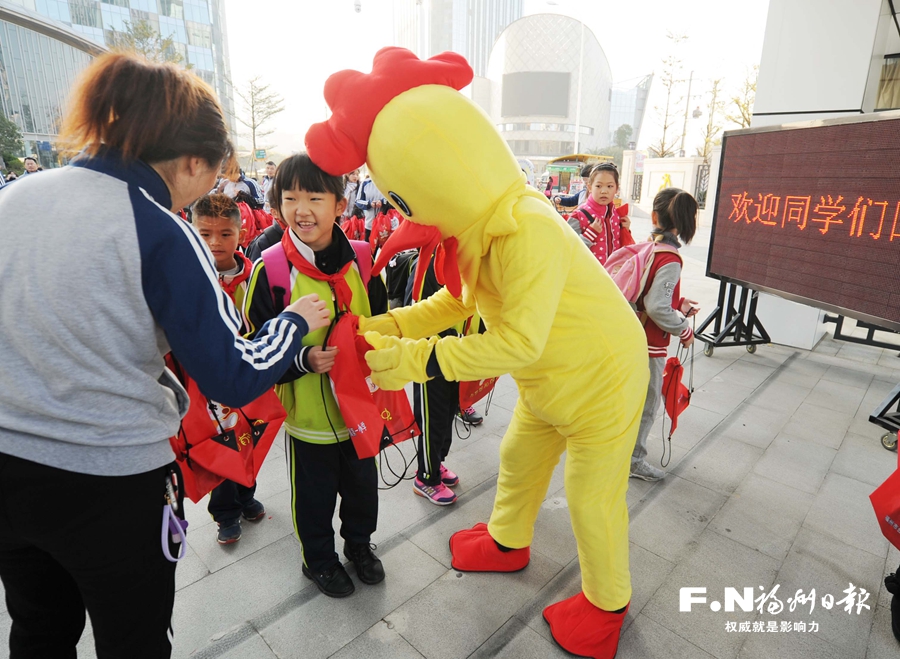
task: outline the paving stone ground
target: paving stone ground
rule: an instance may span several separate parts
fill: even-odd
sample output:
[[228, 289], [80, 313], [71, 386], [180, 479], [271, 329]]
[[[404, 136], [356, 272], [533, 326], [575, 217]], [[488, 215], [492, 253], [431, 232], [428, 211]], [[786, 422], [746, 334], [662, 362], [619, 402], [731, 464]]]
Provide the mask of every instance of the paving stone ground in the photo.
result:
[[[812, 352], [769, 344], [751, 355], [741, 348], [717, 349], [711, 358], [697, 352], [694, 363], [694, 397], [673, 438], [667, 479], [655, 484], [632, 480], [628, 491], [633, 598], [622, 635], [618, 659], [823, 659], [878, 659], [898, 656], [900, 646], [890, 633], [890, 601], [881, 580], [900, 563], [900, 555], [881, 535], [867, 496], [895, 469], [897, 456], [880, 447], [881, 430], [867, 421], [869, 413], [900, 379], [898, 352], [835, 341], [828, 335]], [[246, 659], [371, 659], [552, 658], [569, 656], [553, 644], [540, 612], [546, 605], [579, 592], [580, 575], [563, 482], [563, 462], [558, 466], [537, 522], [531, 565], [516, 575], [462, 574], [450, 569], [448, 539], [453, 532], [489, 518], [496, 483], [499, 444], [518, 396], [513, 382], [506, 376], [499, 383], [483, 426], [455, 441], [447, 464], [461, 476], [458, 504], [439, 508], [414, 495], [409, 482], [381, 493], [379, 527], [373, 539], [386, 566], [387, 581], [374, 587], [358, 583], [354, 596], [336, 601], [323, 596], [300, 573], [300, 549], [291, 525], [289, 489], [282, 448], [275, 446], [260, 474], [258, 494], [269, 514], [259, 525], [246, 524], [242, 541], [225, 549], [215, 544], [215, 527], [202, 505], [188, 505], [190, 554], [178, 567], [175, 612], [175, 657]], [[785, 606], [779, 614], [715, 611], [697, 604], [690, 613], [679, 612], [679, 588], [706, 587], [709, 601], [723, 600], [725, 587], [772, 592]], [[704, 277], [708, 230], [701, 230], [694, 245], [685, 249], [684, 295], [700, 300], [707, 312], [716, 302], [717, 282]], [[859, 612], [822, 608], [821, 597], [829, 593], [839, 601], [850, 584], [871, 594]], [[728, 622], [762, 626], [790, 622], [791, 631], [726, 631]], [[798, 589], [816, 592], [815, 608], [786, 604]], [[651, 433], [651, 459], [660, 460], [663, 448], [661, 419]], [[79, 657], [95, 656], [89, 628], [79, 647]], [[8, 634], [9, 615], [0, 607], [0, 638]], [[645, 213], [635, 212], [636, 234], [648, 228]], [[794, 623], [817, 624], [818, 631], [794, 631]], [[409, 442], [401, 448], [409, 461], [413, 447]], [[398, 468], [400, 455], [391, 454], [391, 466]]]

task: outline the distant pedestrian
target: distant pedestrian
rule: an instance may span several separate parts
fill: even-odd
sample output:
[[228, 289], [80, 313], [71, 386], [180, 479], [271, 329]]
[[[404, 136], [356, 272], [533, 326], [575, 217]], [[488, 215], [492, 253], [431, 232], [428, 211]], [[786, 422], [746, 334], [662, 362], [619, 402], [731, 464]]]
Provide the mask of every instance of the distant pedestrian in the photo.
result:
[[28, 176], [36, 173], [40, 170], [37, 159], [32, 156], [27, 156], [24, 160], [24, 166], [25, 170], [19, 178], [24, 178]]

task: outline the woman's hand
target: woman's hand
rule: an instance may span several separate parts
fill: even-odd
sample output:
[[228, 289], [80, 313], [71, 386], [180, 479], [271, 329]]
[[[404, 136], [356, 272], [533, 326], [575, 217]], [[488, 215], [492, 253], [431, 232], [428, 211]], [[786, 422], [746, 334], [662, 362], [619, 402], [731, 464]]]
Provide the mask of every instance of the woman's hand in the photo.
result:
[[690, 337], [686, 339], [681, 340], [680, 342], [682, 347], [687, 348], [694, 344], [695, 337], [693, 333], [691, 333]]
[[319, 299], [318, 295], [314, 294], [310, 294], [300, 298], [286, 307], [285, 311], [295, 313], [303, 317], [307, 324], [310, 332], [329, 325], [330, 313], [325, 302]]
[[622, 229], [630, 230], [631, 225], [631, 221], [630, 216], [627, 215], [620, 218], [620, 225]]
[[680, 310], [687, 319], [697, 314], [700, 310], [699, 303], [696, 301], [685, 298], [682, 302]]
[[307, 358], [314, 373], [322, 374], [327, 373], [333, 368], [338, 349], [333, 346], [324, 348], [320, 346], [313, 346], [307, 354]]

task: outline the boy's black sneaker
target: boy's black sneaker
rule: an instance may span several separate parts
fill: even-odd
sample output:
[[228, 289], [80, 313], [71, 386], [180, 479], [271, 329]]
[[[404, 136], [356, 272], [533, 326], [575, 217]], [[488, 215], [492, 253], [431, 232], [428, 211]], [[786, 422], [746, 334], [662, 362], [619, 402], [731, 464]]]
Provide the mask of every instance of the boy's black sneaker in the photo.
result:
[[243, 508], [242, 513], [243, 518], [248, 521], [255, 522], [260, 520], [266, 515], [266, 510], [263, 504], [254, 498], [252, 502]]
[[470, 407], [462, 411], [457, 415], [468, 425], [477, 426], [482, 424], [484, 420], [482, 416], [474, 409], [476, 408], [470, 406]]
[[235, 543], [241, 539], [242, 533], [242, 529], [240, 519], [236, 519], [225, 523], [218, 523], [217, 542], [222, 545], [226, 545]]
[[353, 563], [359, 578], [362, 582], [371, 585], [379, 583], [384, 580], [385, 574], [382, 563], [374, 554], [372, 550], [374, 546], [368, 543], [358, 544], [345, 541], [344, 548], [344, 555]]
[[309, 570], [306, 565], [302, 565], [302, 571], [303, 575], [312, 580], [321, 592], [327, 596], [335, 598], [341, 598], [351, 595], [355, 590], [355, 586], [341, 563], [337, 562], [333, 567], [318, 573], [314, 573]]
[[896, 639], [900, 642], [900, 578], [896, 573], [891, 573], [884, 580], [886, 590], [892, 594], [891, 607], [892, 630]]

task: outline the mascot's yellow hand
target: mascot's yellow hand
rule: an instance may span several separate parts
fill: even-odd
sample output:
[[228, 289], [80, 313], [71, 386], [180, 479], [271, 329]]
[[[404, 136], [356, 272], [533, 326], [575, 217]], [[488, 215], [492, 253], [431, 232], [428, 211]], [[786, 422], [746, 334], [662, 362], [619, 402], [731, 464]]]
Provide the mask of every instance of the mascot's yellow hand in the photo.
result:
[[389, 313], [386, 313], [371, 317], [359, 317], [359, 335], [364, 336], [369, 332], [376, 332], [382, 335], [389, 336], [398, 337], [402, 336], [401, 330], [394, 319]]
[[376, 332], [366, 332], [365, 339], [374, 348], [366, 353], [365, 357], [371, 371], [371, 378], [375, 385], [386, 390], [400, 390], [410, 381], [424, 383], [430, 379], [426, 372], [428, 360], [439, 337], [415, 340], [382, 335]]

